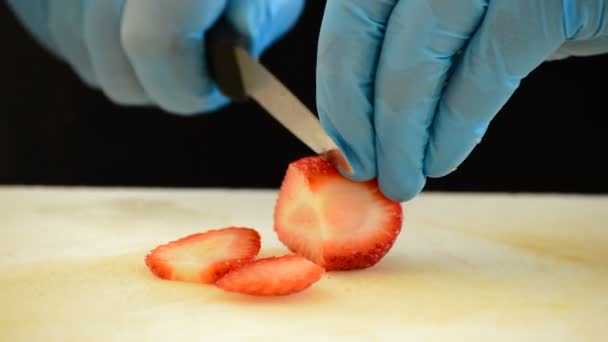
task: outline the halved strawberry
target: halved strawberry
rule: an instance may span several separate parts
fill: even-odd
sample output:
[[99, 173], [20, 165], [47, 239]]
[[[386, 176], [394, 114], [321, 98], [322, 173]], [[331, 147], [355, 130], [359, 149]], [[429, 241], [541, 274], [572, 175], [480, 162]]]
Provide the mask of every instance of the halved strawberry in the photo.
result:
[[364, 182], [356, 182], [345, 178], [324, 156], [314, 156], [300, 159], [290, 164], [280, 189], [274, 212], [274, 228], [280, 241], [292, 251], [306, 257], [328, 270], [346, 270], [367, 268], [375, 265], [386, 255], [393, 245], [402, 228], [403, 214], [400, 203], [390, 200], [381, 193], [375, 180]]
[[254, 229], [239, 227], [227, 227], [190, 235], [157, 247], [146, 256], [146, 264], [155, 275], [163, 279], [199, 283], [211, 284], [233, 269], [252, 260], [259, 252], [261, 245], [260, 235]]
[[323, 268], [318, 265], [299, 255], [287, 255], [278, 257], [270, 257], [259, 259], [244, 265], [230, 272], [216, 282], [217, 286], [226, 291], [261, 296], [275, 296], [286, 295], [299, 292], [309, 287], [320, 279], [325, 272]]

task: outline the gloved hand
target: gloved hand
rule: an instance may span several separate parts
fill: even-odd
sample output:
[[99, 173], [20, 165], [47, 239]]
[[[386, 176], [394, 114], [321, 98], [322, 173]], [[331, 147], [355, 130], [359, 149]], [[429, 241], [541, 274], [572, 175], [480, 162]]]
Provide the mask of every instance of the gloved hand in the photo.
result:
[[169, 112], [185, 115], [212, 111], [220, 108], [229, 102], [210, 79], [204, 61], [204, 33], [224, 13], [228, 22], [252, 44], [253, 54], [258, 56], [294, 24], [303, 8], [304, 0], [60, 0], [7, 0], [18, 17], [37, 39], [57, 56], [67, 62], [86, 83], [101, 90], [115, 103], [127, 105], [155, 105]]
[[320, 119], [327, 132], [344, 151], [354, 170], [354, 175], [344, 174], [355, 180], [366, 180], [377, 177], [382, 193], [393, 199], [403, 201], [411, 200], [423, 189], [427, 177], [443, 177], [459, 166], [480, 141], [493, 118], [515, 91], [523, 78], [544, 61], [575, 55], [581, 56], [608, 52], [608, 0], [432, 0], [418, 1], [394, 0], [372, 1], [365, 0], [331, 1], [327, 2], [320, 36], [317, 67], [317, 100]]

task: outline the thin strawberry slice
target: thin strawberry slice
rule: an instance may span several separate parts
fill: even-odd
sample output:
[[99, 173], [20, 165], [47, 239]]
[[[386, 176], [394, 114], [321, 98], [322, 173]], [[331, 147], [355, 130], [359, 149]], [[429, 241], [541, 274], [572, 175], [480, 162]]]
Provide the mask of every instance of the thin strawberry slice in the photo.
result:
[[244, 265], [230, 272], [216, 282], [217, 287], [229, 292], [236, 292], [249, 295], [264, 296], [279, 296], [292, 294], [303, 290], [320, 280], [325, 271], [322, 267], [299, 255], [287, 255], [278, 257], [270, 257], [259, 259]]
[[324, 156], [314, 156], [300, 159], [290, 164], [280, 189], [274, 212], [275, 230], [280, 241], [293, 252], [301, 255], [323, 267], [328, 271], [360, 269], [371, 267], [378, 263], [391, 249], [401, 230], [403, 221], [403, 214], [401, 204], [387, 198], [380, 192], [376, 180], [361, 182], [352, 181], [341, 175]]
[[227, 227], [190, 235], [157, 247], [146, 256], [146, 264], [155, 275], [163, 279], [188, 282], [209, 284], [213, 283], [233, 269], [251, 261], [259, 252], [261, 245], [260, 235], [254, 229], [241, 227]]

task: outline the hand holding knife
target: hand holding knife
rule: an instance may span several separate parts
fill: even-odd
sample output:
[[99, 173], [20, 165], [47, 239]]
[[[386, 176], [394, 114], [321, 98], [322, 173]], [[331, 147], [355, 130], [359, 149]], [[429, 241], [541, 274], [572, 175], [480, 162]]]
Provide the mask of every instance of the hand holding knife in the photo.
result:
[[271, 73], [258, 61], [249, 54], [247, 43], [222, 17], [208, 33], [207, 37], [206, 56], [212, 77], [224, 94], [232, 100], [236, 102], [246, 101], [252, 98], [280, 123], [316, 153], [327, 156], [331, 163], [336, 167], [348, 173], [352, 173], [352, 169], [347, 160], [340, 149], [325, 132], [316, 116], [300, 101]]

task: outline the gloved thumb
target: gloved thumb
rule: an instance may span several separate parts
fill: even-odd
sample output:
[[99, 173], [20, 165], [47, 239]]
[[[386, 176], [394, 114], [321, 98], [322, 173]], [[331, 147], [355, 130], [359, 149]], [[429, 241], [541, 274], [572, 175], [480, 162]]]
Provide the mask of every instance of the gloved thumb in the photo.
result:
[[304, 4], [304, 0], [230, 0], [226, 9], [226, 17], [229, 23], [248, 40], [251, 45], [251, 54], [258, 57], [272, 44], [291, 29], [301, 14]]

